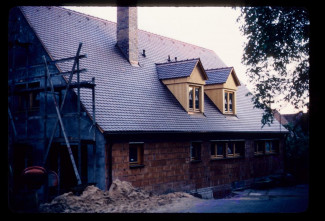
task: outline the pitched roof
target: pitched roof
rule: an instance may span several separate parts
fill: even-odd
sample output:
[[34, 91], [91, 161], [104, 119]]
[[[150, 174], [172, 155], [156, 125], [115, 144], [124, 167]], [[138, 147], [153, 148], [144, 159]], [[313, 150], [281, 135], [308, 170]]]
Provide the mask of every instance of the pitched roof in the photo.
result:
[[[261, 130], [261, 122], [262, 110], [254, 109], [250, 97], [245, 96], [248, 91], [245, 86], [238, 87], [237, 96], [237, 117], [229, 118], [224, 116], [206, 95], [204, 100], [205, 112], [201, 117], [188, 114], [173, 95], [159, 79], [155, 63], [166, 63], [168, 55], [183, 60], [194, 58], [199, 58], [205, 68], [214, 69], [226, 66], [220, 58], [211, 50], [144, 31], [138, 30], [139, 67], [132, 67], [116, 46], [116, 23], [90, 16], [60, 7], [30, 7], [26, 6], [21, 9], [29, 24], [41, 42], [45, 49], [54, 60], [75, 55], [79, 42], [83, 43], [81, 54], [87, 54], [87, 58], [80, 61], [80, 68], [86, 68], [88, 71], [80, 76], [81, 81], [96, 77], [96, 120], [101, 129], [106, 132], [144, 131], [163, 132], [169, 131], [188, 132], [206, 132], [229, 131], [234, 132], [243, 131], [247, 132], [271, 131], [276, 132], [280, 131], [280, 124], [276, 121], [270, 126], [264, 126]], [[86, 110], [92, 110], [91, 90], [81, 90], [81, 100]], [[57, 65], [61, 71], [69, 71], [71, 67], [63, 62]], [[146, 57], [141, 56], [142, 49], [146, 51]]]
[[[193, 70], [198, 63], [201, 63], [199, 58], [195, 58], [197, 59], [192, 59], [188, 60], [171, 62], [163, 63], [158, 63], [156, 64], [157, 68], [158, 78], [161, 80], [175, 78], [189, 77], [191, 74]], [[202, 67], [203, 71], [205, 70]]]
[[[233, 71], [234, 73], [234, 68], [232, 67], [221, 67], [223, 68], [219, 68], [206, 70], [207, 76], [208, 74], [208, 79], [206, 82], [207, 85], [212, 84], [218, 84], [225, 83], [227, 80], [229, 76]], [[236, 75], [235, 77], [235, 81], [237, 81], [237, 84], [240, 85], [239, 80]]]
[[206, 84], [214, 84], [225, 83], [228, 78], [229, 75], [232, 69], [232, 67], [225, 67], [221, 68], [213, 69], [206, 70], [206, 72], [208, 76], [209, 79], [206, 82]]

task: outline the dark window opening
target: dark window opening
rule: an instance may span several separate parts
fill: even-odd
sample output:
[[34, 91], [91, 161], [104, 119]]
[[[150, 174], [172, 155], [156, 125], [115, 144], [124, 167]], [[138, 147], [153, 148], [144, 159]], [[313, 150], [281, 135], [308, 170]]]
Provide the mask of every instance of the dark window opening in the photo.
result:
[[135, 165], [143, 165], [143, 143], [139, 144], [129, 144], [129, 162], [130, 166]]
[[192, 109], [193, 109], [193, 87], [190, 86], [189, 89], [189, 108]]
[[222, 143], [218, 143], [217, 146], [217, 156], [219, 156], [223, 157], [224, 155], [224, 145]]
[[225, 92], [225, 96], [224, 100], [225, 106], [225, 110], [227, 113], [228, 109], [228, 94], [229, 93]]
[[224, 104], [225, 112], [229, 113], [233, 113], [234, 111], [235, 104], [234, 103], [234, 92], [224, 92]]
[[195, 109], [197, 109], [198, 111], [199, 107], [199, 88], [196, 87], [195, 90]]
[[229, 111], [232, 112], [233, 110], [233, 93], [229, 93]]
[[257, 155], [268, 154], [277, 153], [279, 150], [279, 140], [257, 140], [259, 141], [255, 141], [255, 147], [254, 154]]
[[[66, 145], [62, 143], [54, 143], [51, 147], [49, 152], [47, 164], [48, 164], [48, 169], [56, 173], [59, 179], [59, 186], [55, 189], [51, 189], [50, 194], [56, 195], [58, 190], [60, 194], [72, 190], [70, 189], [77, 185], [77, 181], [75, 173], [68, 150]], [[86, 144], [82, 144], [80, 147], [80, 159], [78, 153], [78, 145], [71, 145], [71, 149], [74, 159], [82, 184], [88, 184], [88, 148]]]
[[211, 145], [211, 158], [228, 158], [239, 157], [244, 156], [245, 146], [245, 141], [216, 141], [218, 142], [213, 142]]
[[[18, 96], [17, 97], [16, 102], [17, 107], [17, 111], [23, 111], [27, 109], [30, 111], [32, 111], [39, 110], [40, 106], [40, 94], [41, 93], [37, 92], [30, 91]], [[28, 89], [39, 88], [40, 86], [40, 82], [31, 82], [33, 83], [29, 83], [19, 84], [14, 87], [18, 90]]]
[[200, 111], [200, 100], [201, 100], [200, 96], [201, 90], [199, 86], [189, 86], [189, 111], [193, 111], [198, 112]]
[[212, 143], [211, 146], [211, 158], [224, 158], [225, 156], [224, 147], [225, 143], [221, 142], [215, 142], [217, 143]]
[[257, 155], [259, 154], [263, 154], [264, 152], [264, 141], [258, 141], [256, 142], [255, 143], [255, 149], [254, 153]]
[[190, 151], [190, 156], [192, 161], [197, 161], [201, 160], [201, 143], [199, 142], [193, 142], [192, 144], [191, 142]]
[[234, 143], [228, 143], [227, 148], [227, 154], [230, 158], [230, 156], [236, 156], [234, 155], [235, 151], [235, 147]]

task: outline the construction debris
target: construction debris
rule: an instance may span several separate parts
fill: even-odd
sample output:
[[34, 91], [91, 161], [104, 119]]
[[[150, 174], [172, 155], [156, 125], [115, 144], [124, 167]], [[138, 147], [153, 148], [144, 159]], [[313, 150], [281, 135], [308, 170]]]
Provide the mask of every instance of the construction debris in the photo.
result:
[[159, 195], [148, 192], [141, 189], [133, 187], [129, 182], [117, 180], [116, 179], [112, 184], [109, 191], [103, 191], [93, 185], [87, 187], [80, 196], [75, 195], [71, 192], [66, 193], [55, 198], [49, 203], [41, 204], [39, 210], [40, 212], [47, 213], [143, 213], [156, 211], [158, 207], [172, 204], [173, 203], [177, 203], [183, 200], [190, 201], [194, 199], [195, 197], [187, 193], [181, 192], [177, 192]]

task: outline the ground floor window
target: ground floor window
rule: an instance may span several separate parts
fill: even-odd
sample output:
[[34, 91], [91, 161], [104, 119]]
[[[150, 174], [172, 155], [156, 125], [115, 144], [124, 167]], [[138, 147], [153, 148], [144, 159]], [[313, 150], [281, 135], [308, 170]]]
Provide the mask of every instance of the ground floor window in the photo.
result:
[[225, 142], [214, 142], [212, 143], [211, 144], [211, 157], [214, 158], [224, 158], [225, 156]]
[[255, 140], [255, 145], [254, 154], [257, 155], [268, 154], [277, 153], [279, 150], [279, 140], [257, 140], [256, 142]]
[[143, 148], [144, 144], [142, 143], [130, 143], [129, 146], [129, 162], [130, 166], [136, 166], [143, 165]]
[[236, 157], [240, 157], [244, 156], [245, 145], [245, 141], [217, 141], [211, 143], [211, 158], [214, 159], [227, 158]]
[[190, 153], [191, 161], [200, 161], [201, 159], [201, 142], [192, 142], [190, 148]]

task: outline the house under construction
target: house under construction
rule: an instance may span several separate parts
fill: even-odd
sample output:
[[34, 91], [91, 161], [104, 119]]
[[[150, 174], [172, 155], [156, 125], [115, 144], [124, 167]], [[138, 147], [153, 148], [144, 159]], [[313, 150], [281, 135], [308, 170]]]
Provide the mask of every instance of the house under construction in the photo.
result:
[[206, 198], [221, 195], [232, 188], [251, 185], [255, 178], [284, 170], [284, 135], [288, 132], [276, 119], [271, 125], [261, 126], [262, 111], [254, 108], [246, 86], [242, 85], [233, 67], [229, 67], [211, 50], [137, 29], [137, 9], [133, 7], [117, 7], [117, 23], [97, 18], [60, 7], [23, 7], [12, 8], [9, 15], [8, 34], [8, 127], [9, 188], [15, 197], [33, 188], [44, 201], [61, 193], [92, 184], [103, 190], [107, 190], [114, 179], [131, 182], [134, 186], [158, 193], [185, 191], [199, 194]]
[[[79, 68], [82, 59], [87, 59], [86, 54], [81, 54], [82, 42], [75, 46], [75, 52], [68, 56], [57, 59], [51, 58], [38, 43], [35, 35], [24, 27], [21, 17], [10, 17], [9, 23], [8, 50], [8, 131], [9, 187], [10, 193], [22, 196], [24, 191], [34, 190], [45, 187], [41, 192], [46, 194], [43, 198], [52, 197], [68, 190], [75, 186], [95, 182], [96, 156], [96, 132], [95, 109], [95, 78], [93, 77], [88, 80], [80, 80], [80, 76], [88, 70]], [[91, 90], [91, 96], [92, 110], [88, 111], [81, 104], [80, 97], [83, 90]], [[58, 62], [70, 67], [70, 71], [59, 71]]]

